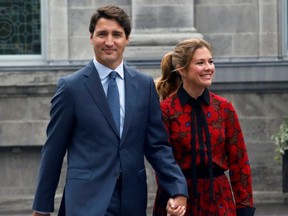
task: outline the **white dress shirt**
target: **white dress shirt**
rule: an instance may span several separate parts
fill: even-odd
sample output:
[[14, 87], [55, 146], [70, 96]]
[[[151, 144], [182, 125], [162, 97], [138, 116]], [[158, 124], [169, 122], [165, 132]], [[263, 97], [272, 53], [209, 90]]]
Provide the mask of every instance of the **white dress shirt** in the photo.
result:
[[99, 74], [102, 85], [106, 96], [107, 96], [108, 83], [109, 79], [109, 75], [111, 71], [116, 71], [118, 75], [116, 78], [116, 80], [119, 92], [120, 106], [120, 137], [121, 137], [123, 130], [124, 123], [125, 109], [125, 91], [124, 78], [124, 74], [123, 59], [122, 61], [118, 67], [114, 70], [111, 69], [99, 63], [94, 57], [93, 62]]

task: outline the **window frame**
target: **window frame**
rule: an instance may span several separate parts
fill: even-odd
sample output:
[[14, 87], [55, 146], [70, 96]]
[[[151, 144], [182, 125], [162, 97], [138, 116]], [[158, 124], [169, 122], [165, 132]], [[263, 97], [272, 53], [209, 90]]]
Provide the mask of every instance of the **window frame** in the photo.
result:
[[287, 0], [282, 0], [282, 6], [281, 4], [282, 12], [281, 17], [282, 23], [281, 27], [282, 31], [282, 55], [284, 58], [288, 58], [288, 25], [288, 17], [287, 12], [288, 14], [288, 7]]
[[47, 1], [43, 0], [40, 0], [40, 10], [41, 16], [40, 14], [41, 24], [41, 30], [40, 28], [41, 36], [41, 54], [36, 54], [10, 55], [0, 55], [0, 65], [3, 66], [7, 66], [11, 65], [15, 66], [20, 65], [24, 65], [29, 64], [27, 65], [36, 64], [42, 64], [46, 58], [46, 47], [47, 45], [46, 34], [47, 16], [45, 16], [46, 7], [45, 2]]

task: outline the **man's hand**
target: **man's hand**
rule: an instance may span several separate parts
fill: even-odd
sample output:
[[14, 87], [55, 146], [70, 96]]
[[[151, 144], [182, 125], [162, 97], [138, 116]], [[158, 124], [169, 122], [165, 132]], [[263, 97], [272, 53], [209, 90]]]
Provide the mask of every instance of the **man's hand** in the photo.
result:
[[184, 216], [184, 215], [186, 211], [187, 197], [179, 195], [172, 198], [171, 198], [168, 200], [166, 208], [167, 212], [167, 216]]
[[34, 211], [32, 215], [33, 216], [52, 216], [49, 214], [44, 214]]

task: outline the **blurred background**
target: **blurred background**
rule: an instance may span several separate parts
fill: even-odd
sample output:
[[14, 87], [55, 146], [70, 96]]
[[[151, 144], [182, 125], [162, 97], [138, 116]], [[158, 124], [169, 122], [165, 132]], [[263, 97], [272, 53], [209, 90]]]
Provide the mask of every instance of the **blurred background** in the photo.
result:
[[[270, 203], [284, 204], [287, 200], [288, 187], [283, 187], [287, 173], [283, 172], [282, 154], [276, 161], [275, 144], [271, 137], [279, 130], [279, 126], [288, 114], [288, 7], [287, 0], [152, 0], [81, 0], [0, 0], [0, 174], [0, 215], [11, 215], [11, 210], [21, 209], [22, 213], [29, 213], [35, 188], [41, 148], [46, 138], [46, 127], [49, 120], [50, 99], [54, 92], [57, 79], [61, 76], [74, 72], [83, 66], [93, 58], [93, 51], [90, 44], [88, 27], [91, 15], [97, 7], [107, 4], [115, 4], [122, 7], [131, 17], [133, 28], [129, 45], [126, 49], [125, 60], [127, 64], [156, 78], [160, 76], [160, 60], [166, 52], [171, 51], [179, 40], [196, 37], [201, 37], [211, 42], [214, 48], [214, 59], [216, 67], [216, 74], [211, 90], [231, 100], [237, 110], [247, 145], [252, 170], [254, 195], [256, 205], [263, 206]], [[149, 210], [152, 206], [156, 188], [153, 169], [147, 164], [149, 191]], [[66, 165], [64, 160], [62, 175], [56, 197], [56, 210], [62, 193]]]

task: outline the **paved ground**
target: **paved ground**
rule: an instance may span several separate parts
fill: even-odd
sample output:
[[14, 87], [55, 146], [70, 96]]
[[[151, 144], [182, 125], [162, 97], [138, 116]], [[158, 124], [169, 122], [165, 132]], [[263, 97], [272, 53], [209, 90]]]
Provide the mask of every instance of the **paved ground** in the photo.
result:
[[[11, 199], [2, 197], [1, 199], [0, 197], [0, 216], [31, 216], [32, 210], [31, 212], [32, 198], [15, 198]], [[256, 209], [256, 213], [255, 216], [288, 216], [288, 203], [256, 203], [255, 205]], [[148, 209], [147, 214], [149, 216], [151, 215], [151, 209]], [[56, 202], [60, 201], [57, 197]], [[56, 214], [52, 215], [56, 216]]]
[[[278, 204], [274, 203], [267, 204], [262, 203], [264, 204], [255, 204], [256, 209], [255, 216], [288, 216], [288, 203], [283, 204], [285, 203]], [[151, 214], [148, 210], [147, 215], [150, 216], [151, 216]]]
[[273, 203], [267, 204], [267, 203], [265, 204], [255, 204], [256, 210], [255, 215], [258, 216], [288, 216], [288, 203]]

